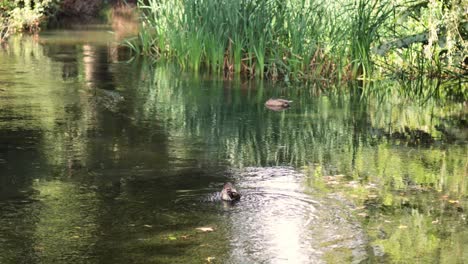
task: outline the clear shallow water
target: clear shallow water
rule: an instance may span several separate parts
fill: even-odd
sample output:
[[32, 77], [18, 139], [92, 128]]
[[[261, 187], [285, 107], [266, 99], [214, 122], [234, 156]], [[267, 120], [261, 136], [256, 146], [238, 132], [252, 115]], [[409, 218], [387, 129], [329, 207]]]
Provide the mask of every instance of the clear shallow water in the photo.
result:
[[[326, 95], [305, 88], [237, 80], [227, 80], [179, 72], [169, 66], [150, 66], [143, 61], [124, 62], [128, 54], [114, 46], [112, 33], [95, 30], [49, 31], [37, 37], [13, 38], [0, 54], [0, 263], [208, 263], [336, 263], [349, 262], [456, 263], [465, 259], [468, 235], [466, 227], [467, 155], [466, 105], [437, 106], [431, 103], [421, 106], [399, 101], [379, 103], [372, 100], [360, 100], [348, 95]], [[213, 199], [225, 181], [233, 181], [243, 194], [242, 201], [232, 205]], [[269, 97], [284, 97], [294, 101], [293, 108], [280, 112], [271, 111], [262, 105]], [[211, 227], [213, 232], [198, 231], [198, 227]]]

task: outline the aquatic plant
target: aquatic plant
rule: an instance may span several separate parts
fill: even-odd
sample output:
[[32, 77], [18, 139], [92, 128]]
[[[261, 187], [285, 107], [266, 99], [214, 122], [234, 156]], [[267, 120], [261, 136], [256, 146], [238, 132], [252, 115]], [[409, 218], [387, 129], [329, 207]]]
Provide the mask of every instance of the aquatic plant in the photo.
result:
[[350, 12], [351, 16], [351, 22], [347, 29], [350, 34], [350, 51], [349, 49], [352, 67], [352, 73], [355, 77], [364, 78], [371, 76], [371, 72], [373, 69], [371, 55], [371, 45], [377, 40], [381, 28], [395, 9], [392, 5], [392, 1], [357, 0], [357, 1], [351, 4], [349, 7], [357, 12]]
[[[461, 80], [468, 70], [463, 55], [467, 53], [467, 23], [457, 0], [451, 0], [445, 3], [429, 0], [416, 3], [406, 2], [363, 0], [341, 0], [330, 3], [322, 0], [298, 0], [285, 2], [274, 0], [261, 1], [257, 0], [212, 1], [189, 0], [139, 0], [138, 5], [141, 12], [142, 27], [139, 37], [126, 41], [135, 53], [152, 56], [160, 60], [176, 61], [181, 68], [189, 68], [195, 71], [206, 70], [215, 74], [238, 75], [273, 79], [314, 81], [326, 88], [339, 81], [358, 80], [363, 93], [374, 93], [372, 82], [386, 78], [409, 81], [421, 78], [452, 80]], [[455, 90], [459, 100], [463, 91], [460, 84]], [[454, 89], [441, 85], [439, 90], [445, 92]], [[426, 96], [434, 91], [425, 91]]]
[[9, 35], [9, 29], [8, 20], [5, 18], [1, 16], [0, 17], [0, 43], [4, 42], [7, 39]]
[[[372, 50], [374, 55], [373, 60], [379, 69], [386, 76], [395, 77], [401, 80], [409, 81], [422, 78], [441, 79], [442, 83], [452, 79], [463, 80], [462, 75], [468, 73], [468, 66], [465, 60], [468, 49], [468, 21], [466, 21], [466, 13], [461, 6], [459, 0], [439, 1], [430, 0], [415, 3], [411, 2], [396, 5], [393, 12], [386, 23], [383, 35], [379, 42], [374, 44]], [[455, 87], [452, 85], [448, 88], [442, 89], [448, 91]], [[458, 85], [455, 90], [460, 90], [462, 85]]]
[[283, 76], [308, 71], [310, 60], [315, 51], [317, 40], [322, 38], [320, 32], [325, 23], [318, 20], [325, 17], [321, 14], [325, 9], [325, 4], [321, 1], [294, 1], [290, 3], [284, 3], [277, 1], [250, 1], [240, 0], [227, 2], [190, 0], [182, 1], [166, 1], [152, 0], [150, 1], [139, 1], [139, 7], [142, 13], [143, 29], [139, 39], [133, 39], [129, 45], [137, 52], [145, 54], [151, 54], [159, 58], [173, 59], [179, 63], [183, 68], [188, 67], [197, 70], [202, 66], [214, 73], [219, 73], [227, 71], [238, 74], [242, 73], [252, 76], [264, 77]]
[[0, 3], [0, 31], [3, 38], [8, 35], [4, 32], [13, 32], [25, 31], [36, 32], [39, 30], [41, 23], [44, 23], [47, 16], [51, 15], [58, 6], [58, 5], [61, 0], [45, 0], [41, 1], [23, 0], [13, 0], [15, 1], [2, 0]]

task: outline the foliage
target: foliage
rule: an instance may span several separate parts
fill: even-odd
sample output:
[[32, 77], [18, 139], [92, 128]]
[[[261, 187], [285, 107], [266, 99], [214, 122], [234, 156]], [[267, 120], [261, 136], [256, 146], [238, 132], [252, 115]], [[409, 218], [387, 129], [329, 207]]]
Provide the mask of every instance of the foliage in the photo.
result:
[[[214, 73], [242, 73], [252, 76], [266, 76], [274, 79], [282, 77], [287, 78], [291, 77], [300, 78], [310, 73], [312, 58], [320, 48], [326, 40], [325, 28], [328, 21], [326, 3], [321, 1], [294, 1], [287, 3], [273, 0], [267, 1], [248, 1], [244, 0], [230, 1], [200, 1], [196, 0], [178, 1], [152, 1], [139, 1], [139, 5], [143, 18], [143, 27], [139, 37], [131, 45], [139, 52], [153, 55], [159, 58], [172, 59], [178, 62], [182, 68], [191, 68], [197, 71], [202, 68], [208, 69]], [[314, 61], [322, 59], [315, 56]]]
[[[438, 79], [463, 79], [462, 75], [467, 73], [468, 66], [464, 60], [468, 50], [468, 35], [466, 31], [468, 24], [466, 13], [459, 0], [442, 1], [430, 0], [426, 1], [402, 3], [396, 7], [392, 18], [387, 24], [385, 34], [380, 42], [384, 44], [375, 43], [374, 52], [380, 55], [373, 58], [381, 69], [402, 79], [411, 80], [423, 77]], [[383, 50], [388, 48], [388, 52]]]
[[380, 1], [358, 0], [350, 6], [356, 12], [350, 12], [346, 15], [351, 15], [351, 22], [346, 30], [350, 33], [350, 47], [349, 51], [353, 67], [353, 76], [360, 77], [371, 76], [370, 72], [372, 71], [371, 58], [371, 45], [376, 41], [381, 30], [380, 29], [395, 9], [393, 5], [393, 1]]
[[1, 43], [8, 38], [9, 33], [8, 20], [7, 14], [9, 10], [13, 9], [13, 7], [14, 7], [12, 2], [8, 0], [1, 0], [0, 3], [0, 43]]
[[8, 10], [12, 10], [15, 6], [15, 2], [10, 0], [0, 0], [0, 14], [5, 14], [3, 13], [10, 11]]
[[1, 16], [0, 17], [0, 43], [4, 42], [8, 37], [9, 33], [9, 30], [8, 23], [7, 19]]
[[0, 3], [0, 11], [1, 9], [0, 21], [3, 20], [3, 27], [15, 32], [26, 30], [34, 32], [39, 30], [41, 23], [43, 23], [46, 15], [51, 15], [58, 7], [60, 0], [44, 0], [40, 1], [26, 0], [21, 0], [7, 1], [3, 0]]
[[[369, 82], [389, 77], [404, 81], [413, 81], [419, 78], [451, 80], [461, 80], [468, 67], [462, 63], [467, 52], [465, 12], [457, 0], [443, 1], [434, 0], [412, 1], [341, 0], [330, 3], [320, 0], [296, 0], [285, 3], [275, 0], [246, 0], [224, 1], [174, 0], [170, 1], [152, 0], [140, 0], [138, 4], [142, 15], [142, 28], [139, 37], [128, 40], [127, 44], [137, 53], [165, 60], [175, 61], [182, 67], [196, 71], [207, 70], [215, 74], [255, 76], [272, 79], [320, 81], [321, 85], [329, 86], [332, 81], [356, 79]], [[463, 90], [460, 84], [453, 94], [452, 87], [437, 86], [439, 90], [463, 100]], [[361, 83], [362, 88], [370, 93], [373, 85]]]

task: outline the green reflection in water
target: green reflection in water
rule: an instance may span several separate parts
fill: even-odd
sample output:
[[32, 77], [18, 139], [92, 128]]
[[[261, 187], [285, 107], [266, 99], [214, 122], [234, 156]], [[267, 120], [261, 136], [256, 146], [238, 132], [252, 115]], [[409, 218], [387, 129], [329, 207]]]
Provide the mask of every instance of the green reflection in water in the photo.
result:
[[93, 248], [95, 243], [94, 238], [97, 231], [97, 199], [96, 194], [85, 189], [78, 188], [73, 184], [60, 181], [50, 181], [45, 183], [39, 182], [35, 187], [40, 193], [39, 199], [42, 205], [35, 216], [38, 220], [35, 226], [33, 247], [38, 257], [42, 262], [49, 263], [60, 261], [69, 261], [75, 259], [80, 256], [85, 255], [89, 258], [89, 253]]
[[[468, 160], [468, 152], [466, 132], [466, 107], [462, 105], [437, 106], [437, 102], [429, 102], [423, 106], [394, 102], [378, 103], [371, 101], [357, 101], [349, 96], [331, 96], [309, 97], [303, 96], [301, 91], [291, 88], [281, 91], [263, 87], [263, 82], [243, 89], [241, 83], [231, 86], [232, 82], [214, 81], [195, 81], [175, 78], [166, 68], [157, 68], [153, 83], [148, 84], [147, 90], [154, 93], [145, 101], [148, 105], [147, 112], [163, 113], [162, 123], [171, 134], [200, 139], [206, 143], [206, 153], [214, 153], [218, 159], [224, 159], [234, 167], [281, 165], [292, 165], [314, 171], [318, 166], [323, 172], [319, 175], [343, 175], [344, 195], [353, 198], [357, 204], [366, 207], [366, 213], [359, 213], [367, 225], [376, 261], [388, 261], [401, 263], [428, 262], [452, 263], [462, 261], [466, 247], [466, 207]], [[275, 94], [282, 94], [295, 101], [293, 108], [279, 113], [269, 111], [263, 107], [263, 101]], [[451, 126], [452, 133], [440, 126]], [[312, 187], [317, 187], [317, 180]], [[386, 253], [381, 258], [380, 252]], [[326, 185], [321, 178], [322, 186]]]
[[[218, 204], [193, 201], [177, 204], [177, 190], [199, 190], [201, 196], [211, 194], [228, 177], [229, 168], [286, 165], [301, 169], [305, 174], [303, 183], [312, 197], [337, 193], [353, 201], [357, 207], [353, 213], [360, 218], [369, 237], [369, 259], [376, 262], [425, 263], [429, 262], [456, 263], [466, 258], [467, 158], [466, 105], [439, 106], [434, 101], [421, 106], [399, 101], [379, 103], [372, 99], [360, 100], [346, 94], [323, 94], [301, 87], [285, 87], [279, 84], [233, 80], [228, 81], [181, 73], [169, 66], [152, 67], [143, 62], [121, 63], [108, 52], [113, 47], [91, 45], [83, 40], [73, 45], [58, 43], [46, 35], [45, 42], [12, 38], [8, 48], [0, 53], [1, 112], [0, 195], [2, 199], [0, 246], [0, 262], [40, 262], [68, 260], [77, 262], [128, 263], [134, 262], [203, 263], [208, 256], [226, 261], [234, 251], [230, 244], [236, 225]], [[292, 108], [281, 112], [270, 111], [262, 105], [269, 97], [283, 97], [294, 101]], [[324, 258], [331, 263], [350, 259], [349, 249], [344, 247], [329, 251]], [[201, 234], [194, 229], [203, 225], [215, 226], [217, 232]], [[264, 209], [266, 226], [276, 217]]]

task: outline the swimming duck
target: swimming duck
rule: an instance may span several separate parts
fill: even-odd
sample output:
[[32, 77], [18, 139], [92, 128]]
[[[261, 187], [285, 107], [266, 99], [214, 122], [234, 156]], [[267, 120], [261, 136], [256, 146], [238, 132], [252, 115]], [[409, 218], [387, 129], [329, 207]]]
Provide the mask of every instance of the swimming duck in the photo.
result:
[[242, 194], [238, 193], [232, 183], [228, 182], [226, 183], [225, 183], [221, 192], [221, 199], [225, 201], [236, 201], [240, 199], [241, 195]]
[[282, 99], [270, 99], [266, 101], [265, 106], [269, 107], [278, 108], [286, 108], [290, 107], [290, 103], [292, 103], [293, 102], [288, 100]]

